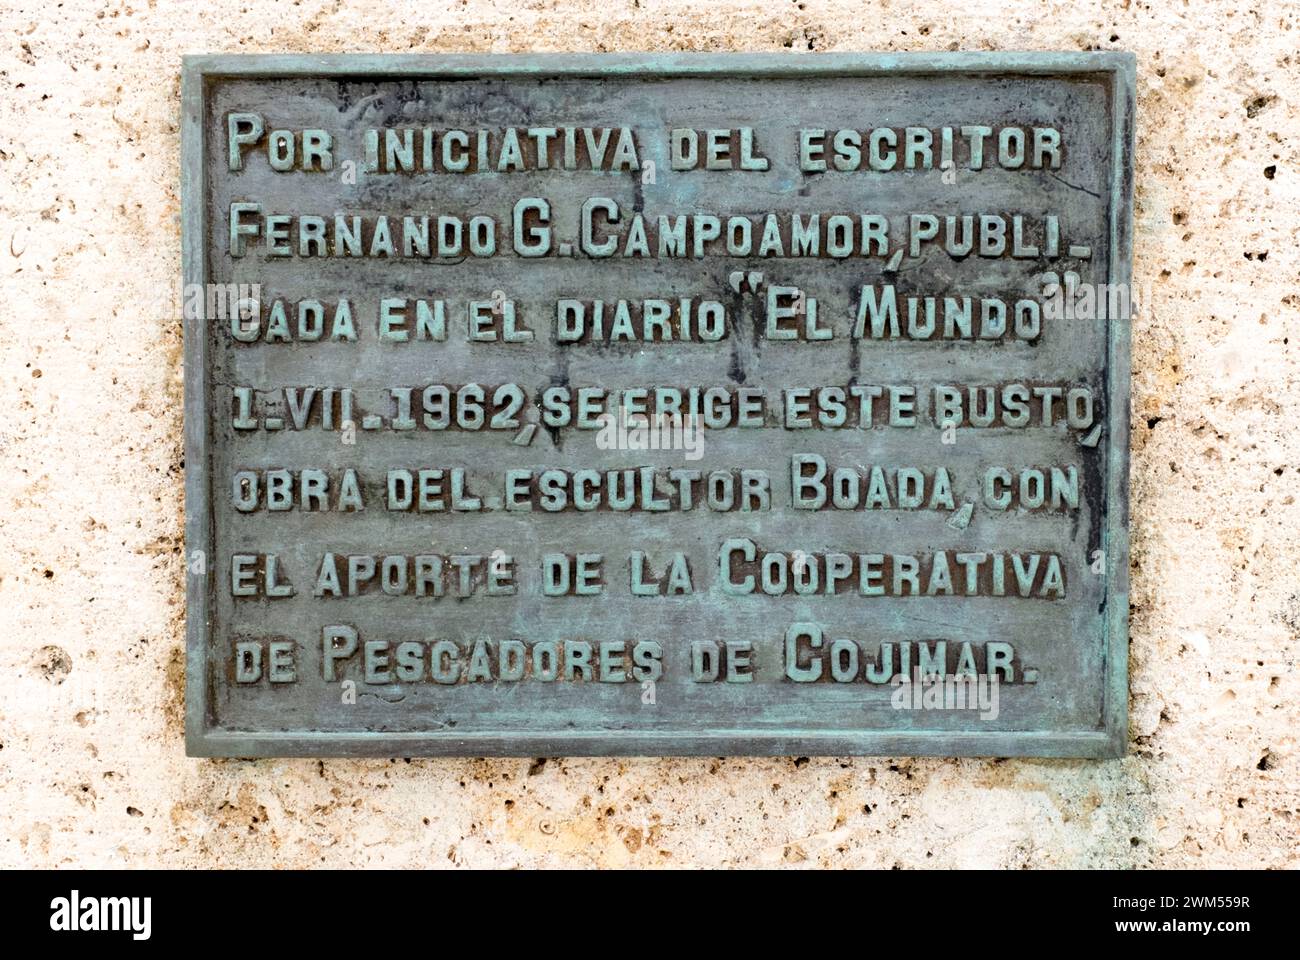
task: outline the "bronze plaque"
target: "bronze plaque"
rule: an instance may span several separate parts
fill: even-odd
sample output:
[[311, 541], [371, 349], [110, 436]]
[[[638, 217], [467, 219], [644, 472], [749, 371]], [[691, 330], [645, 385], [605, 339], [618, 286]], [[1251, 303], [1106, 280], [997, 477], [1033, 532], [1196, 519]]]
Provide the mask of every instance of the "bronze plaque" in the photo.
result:
[[194, 57], [185, 61], [183, 107], [188, 556], [188, 750], [195, 755], [890, 754], [1116, 756], [1127, 741], [1127, 501], [1133, 58], [1122, 53], [1057, 54]]

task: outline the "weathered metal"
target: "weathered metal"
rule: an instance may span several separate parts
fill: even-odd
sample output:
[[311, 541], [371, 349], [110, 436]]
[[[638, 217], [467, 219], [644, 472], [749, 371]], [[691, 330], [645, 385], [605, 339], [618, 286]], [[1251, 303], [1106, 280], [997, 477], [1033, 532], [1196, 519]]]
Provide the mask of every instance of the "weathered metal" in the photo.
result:
[[[196, 301], [185, 322], [188, 597], [187, 749], [194, 755], [884, 754], [1118, 756], [1127, 742], [1128, 302], [1100, 317], [1077, 296], [1130, 291], [1134, 60], [1126, 54], [207, 56], [185, 59], [183, 94], [184, 282]], [[597, 420], [622, 405], [661, 418], [655, 443], [640, 421]], [[997, 696], [962, 710], [952, 696]]]

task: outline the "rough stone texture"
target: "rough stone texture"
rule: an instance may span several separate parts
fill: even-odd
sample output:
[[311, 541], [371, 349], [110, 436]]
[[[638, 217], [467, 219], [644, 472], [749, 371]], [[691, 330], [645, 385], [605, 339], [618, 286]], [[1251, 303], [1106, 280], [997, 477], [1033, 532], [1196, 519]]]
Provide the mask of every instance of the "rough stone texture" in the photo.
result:
[[[968, 0], [959, 7], [932, 2], [646, 2], [285, 3], [0, 2], [0, 390], [8, 414], [0, 424], [0, 667], [7, 678], [0, 704], [0, 865], [310, 865], [1289, 866], [1297, 866], [1300, 589], [1299, 434], [1297, 235], [1300, 230], [1300, 14], [1293, 3], [1057, 3]], [[1128, 758], [1111, 762], [889, 760], [201, 761], [183, 757], [183, 581], [180, 327], [163, 303], [179, 278], [179, 59], [182, 52], [760, 50], [1115, 49], [1140, 56], [1135, 277], [1149, 288], [1134, 329], [1132, 746]]]

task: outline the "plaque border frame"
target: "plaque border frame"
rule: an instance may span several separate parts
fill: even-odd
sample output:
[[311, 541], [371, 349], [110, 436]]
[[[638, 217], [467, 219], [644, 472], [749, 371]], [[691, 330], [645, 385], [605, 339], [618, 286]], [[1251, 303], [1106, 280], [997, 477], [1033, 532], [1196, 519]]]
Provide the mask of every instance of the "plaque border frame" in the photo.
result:
[[[956, 756], [1122, 758], [1128, 746], [1128, 687], [1130, 322], [1109, 322], [1105, 371], [1107, 483], [1101, 546], [1106, 566], [1103, 705], [1096, 729], [967, 732], [872, 730], [805, 730], [757, 731], [741, 727], [662, 732], [632, 730], [445, 732], [282, 732], [216, 729], [210, 726], [207, 650], [213, 626], [211, 593], [221, 581], [213, 562], [204, 563], [205, 574], [192, 574], [186, 562], [186, 754], [193, 757], [636, 756]], [[317, 77], [399, 78], [676, 77], [804, 78], [893, 75], [1103, 75], [1108, 79], [1112, 125], [1107, 283], [1129, 284], [1132, 266], [1136, 56], [1126, 51], [1094, 52], [996, 52], [788, 54], [746, 53], [481, 54], [189, 55], [182, 58], [181, 117], [182, 276], [184, 285], [205, 284], [206, 196], [204, 109], [207, 84], [225, 79]], [[210, 557], [213, 534], [208, 463], [209, 367], [202, 319], [184, 318], [185, 556]]]

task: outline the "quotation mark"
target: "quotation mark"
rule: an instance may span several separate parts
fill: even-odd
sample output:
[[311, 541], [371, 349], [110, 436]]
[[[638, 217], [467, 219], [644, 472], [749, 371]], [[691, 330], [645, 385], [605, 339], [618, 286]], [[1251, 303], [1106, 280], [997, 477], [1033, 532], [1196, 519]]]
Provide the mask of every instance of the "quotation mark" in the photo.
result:
[[738, 270], [732, 272], [729, 276], [729, 283], [734, 292], [738, 294], [742, 292], [742, 286], [746, 287], [752, 292], [757, 292], [764, 281], [764, 273], [756, 271], [748, 272]]

